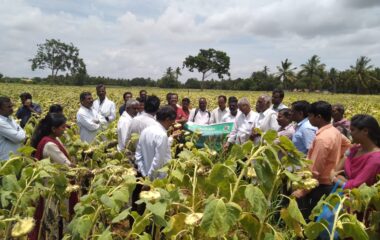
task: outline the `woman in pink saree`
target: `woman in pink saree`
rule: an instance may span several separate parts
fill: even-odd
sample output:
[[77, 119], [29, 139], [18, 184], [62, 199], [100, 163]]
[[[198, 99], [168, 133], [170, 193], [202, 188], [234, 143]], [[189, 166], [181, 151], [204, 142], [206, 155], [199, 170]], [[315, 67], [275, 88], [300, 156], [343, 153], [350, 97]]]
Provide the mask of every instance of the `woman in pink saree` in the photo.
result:
[[[333, 170], [331, 174], [331, 178], [334, 183], [338, 182], [342, 186], [346, 189], [356, 188], [365, 183], [369, 186], [375, 184], [377, 181], [377, 175], [380, 174], [380, 128], [376, 119], [369, 115], [359, 114], [352, 117], [350, 126], [353, 142], [355, 145], [350, 149], [346, 159], [343, 159], [336, 167], [335, 171]], [[343, 171], [343, 169], [346, 176], [336, 175]]]

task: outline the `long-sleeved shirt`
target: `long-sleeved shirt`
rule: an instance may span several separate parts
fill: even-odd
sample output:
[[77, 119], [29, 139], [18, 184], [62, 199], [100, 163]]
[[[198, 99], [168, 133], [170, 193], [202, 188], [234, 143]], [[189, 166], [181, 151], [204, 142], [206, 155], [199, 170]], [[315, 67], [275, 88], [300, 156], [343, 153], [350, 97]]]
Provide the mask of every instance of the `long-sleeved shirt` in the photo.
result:
[[99, 115], [95, 109], [91, 108], [90, 109], [83, 106], [81, 106], [77, 113], [77, 123], [80, 129], [80, 136], [81, 140], [90, 143], [94, 140], [98, 131], [101, 127], [101, 124], [105, 124], [105, 119]]
[[276, 112], [278, 113], [279, 111], [283, 109], [288, 108], [287, 106], [282, 103], [281, 103], [276, 107], [272, 104], [270, 108]]
[[126, 142], [128, 142], [130, 140], [133, 133], [136, 133], [140, 135], [142, 131], [146, 128], [150, 126], [154, 126], [161, 125], [155, 120], [154, 116], [145, 112], [141, 112], [141, 114], [133, 118], [130, 124], [130, 126], [128, 130], [126, 138]]
[[294, 135], [295, 131], [294, 125], [291, 123], [287, 126], [283, 128], [281, 126], [278, 131], [278, 136], [285, 136], [289, 138], [290, 139], [292, 139], [293, 135]]
[[292, 141], [297, 149], [301, 152], [305, 154], [307, 154], [308, 151], [315, 137], [316, 132], [317, 128], [312, 126], [309, 121], [308, 118], [303, 119], [303, 120], [296, 124], [295, 128], [296, 128], [295, 132], [292, 138]]
[[342, 158], [345, 152], [351, 145], [350, 141], [335, 128], [332, 124], [328, 124], [317, 131], [316, 136], [308, 153], [308, 159], [313, 161], [312, 167], [312, 171], [315, 171], [319, 173], [317, 179], [319, 182], [319, 184], [331, 184], [330, 175], [331, 170], [334, 169], [339, 160]]
[[[19, 119], [21, 119], [20, 126], [23, 127], [24, 127], [30, 118], [32, 113], [32, 111], [28, 108], [24, 106], [22, 106], [17, 110], [16, 115], [16, 117]], [[37, 103], [32, 103], [31, 108], [36, 112], [40, 114], [42, 111], [40, 105], [36, 104]]]
[[222, 120], [220, 121], [223, 123], [230, 122], [234, 122], [238, 116], [238, 115], [242, 113], [239, 111], [238, 111], [235, 116], [230, 113], [232, 112], [229, 112], [223, 116]]
[[111, 122], [115, 120], [116, 116], [116, 110], [115, 103], [110, 100], [106, 97], [105, 98], [101, 103], [99, 99], [95, 100], [93, 104], [93, 108], [102, 116], [105, 118], [108, 118], [108, 122]]
[[[59, 148], [55, 143], [51, 142], [47, 142], [44, 147], [43, 150], [43, 158], [50, 158], [52, 162], [61, 164], [70, 165], [71, 163], [71, 162], [66, 156]], [[56, 139], [59, 141], [60, 141], [58, 138]]]
[[228, 114], [230, 109], [226, 108], [223, 110], [222, 111], [219, 107], [215, 109], [211, 112], [211, 117], [210, 124], [217, 123], [221, 123], [224, 116]]
[[118, 143], [117, 148], [120, 152], [121, 151], [124, 149], [125, 149], [128, 130], [130, 126], [132, 119], [132, 118], [125, 110], [120, 117], [118, 123], [117, 127], [118, 139]]
[[232, 143], [241, 144], [249, 140], [249, 136], [250, 136], [252, 132], [252, 128], [255, 120], [258, 115], [258, 113], [251, 111], [246, 115], [243, 113], [239, 114], [235, 120], [233, 128], [229, 135], [228, 140], [228, 142]]
[[[208, 111], [207, 110], [203, 111], [199, 109], [192, 109], [189, 116], [188, 121], [193, 122], [197, 124], [207, 125], [211, 123], [211, 113]], [[196, 111], [196, 115], [195, 113]]]
[[11, 152], [16, 153], [18, 148], [22, 146], [21, 145], [25, 139], [26, 137], [25, 131], [17, 124], [13, 118], [0, 115], [0, 161], [9, 159], [9, 155]]
[[265, 132], [269, 130], [275, 130], [277, 131], [280, 126], [278, 125], [277, 118], [277, 113], [273, 110], [270, 108], [269, 108], [263, 112], [257, 114], [257, 116], [254, 123], [254, 128], [258, 128], [263, 132]]
[[152, 126], [145, 128], [142, 132], [140, 136], [135, 155], [136, 160], [135, 160], [138, 170], [143, 176], [147, 176], [152, 180], [156, 178], [161, 178], [165, 176], [164, 174], [156, 171], [165, 165], [171, 158], [170, 144], [167, 132], [163, 126], [160, 124], [157, 126]]

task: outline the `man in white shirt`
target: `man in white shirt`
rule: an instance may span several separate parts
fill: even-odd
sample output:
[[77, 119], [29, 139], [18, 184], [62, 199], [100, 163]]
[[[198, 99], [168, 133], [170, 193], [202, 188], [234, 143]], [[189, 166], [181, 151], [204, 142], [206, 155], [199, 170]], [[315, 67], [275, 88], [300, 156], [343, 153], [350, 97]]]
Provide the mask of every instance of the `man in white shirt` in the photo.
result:
[[206, 125], [210, 124], [211, 120], [211, 114], [207, 109], [207, 102], [206, 98], [202, 97], [199, 100], [199, 108], [193, 109], [190, 112], [189, 118], [188, 120], [189, 122], [193, 122], [197, 124]]
[[283, 109], [287, 108], [287, 106], [282, 103], [284, 96], [284, 91], [280, 89], [276, 89], [272, 91], [272, 97], [271, 101], [272, 101], [271, 109], [277, 112]]
[[229, 113], [229, 109], [226, 106], [227, 100], [226, 96], [222, 95], [221, 94], [218, 98], [218, 105], [219, 107], [215, 109], [211, 112], [211, 119], [210, 123], [212, 124], [217, 123], [221, 123], [224, 116], [228, 114]]
[[256, 142], [261, 139], [260, 138], [260, 134], [254, 132], [254, 128], [259, 128], [263, 133], [269, 130], [273, 130], [277, 131], [278, 130], [280, 126], [278, 125], [277, 118], [277, 112], [275, 111], [270, 108], [271, 104], [271, 97], [267, 95], [263, 95], [258, 98], [258, 99], [256, 103], [256, 110], [258, 113], [253, 125], [253, 138]]
[[143, 130], [147, 127], [152, 126], [156, 126], [159, 124], [158, 123], [155, 119], [155, 115], [157, 112], [159, 108], [160, 104], [160, 99], [156, 96], [149, 96], [148, 98], [147, 96], [144, 106], [144, 111], [139, 115], [132, 119], [126, 138], [126, 142], [128, 142], [131, 138], [132, 134], [135, 133], [140, 135]]
[[162, 108], [157, 112], [156, 117], [159, 124], [155, 126], [150, 126], [144, 129], [141, 134], [137, 147], [135, 157], [136, 158], [135, 162], [137, 166], [138, 170], [143, 177], [148, 177], [152, 180], [156, 178], [162, 178], [166, 175], [157, 171], [165, 165], [171, 158], [170, 143], [169, 138], [167, 134], [167, 130], [170, 126], [174, 124], [176, 117], [176, 112], [171, 106], [167, 106]]
[[100, 84], [101, 85], [97, 85], [96, 90], [98, 98], [98, 99], [95, 100], [93, 104], [93, 108], [98, 112], [98, 114], [102, 115], [105, 120], [109, 123], [115, 120], [116, 116], [116, 110], [115, 103], [110, 100], [106, 97], [106, 89], [104, 85]]
[[19, 126], [11, 116], [13, 112], [13, 104], [8, 97], [1, 96], [0, 99], [0, 161], [8, 160], [10, 152], [17, 153], [17, 149], [21, 146], [24, 141], [26, 137], [25, 131]]
[[238, 112], [238, 101], [236, 97], [232, 96], [230, 98], [229, 96], [228, 103], [229, 109], [228, 113], [223, 116], [221, 122], [225, 123], [226, 122], [234, 122], [236, 118], [239, 113]]
[[127, 101], [125, 105], [125, 109], [119, 119], [117, 127], [118, 139], [118, 143], [117, 147], [118, 151], [122, 151], [125, 149], [126, 143], [126, 139], [129, 127], [132, 120], [137, 114], [137, 110], [139, 109], [139, 102], [136, 100], [131, 99]]
[[100, 115], [98, 113], [93, 107], [93, 99], [90, 92], [84, 92], [80, 94], [80, 100], [81, 104], [80, 108], [77, 113], [77, 123], [79, 127], [80, 131], [80, 136], [81, 140], [90, 143], [92, 143], [96, 136], [98, 131], [102, 126], [108, 122]]
[[239, 100], [238, 104], [239, 110], [242, 112], [236, 117], [233, 128], [229, 135], [228, 139], [224, 146], [224, 150], [228, 149], [231, 144], [241, 144], [249, 140], [250, 134], [251, 136], [252, 127], [256, 118], [258, 115], [258, 113], [252, 111], [251, 108], [250, 104], [247, 98], [243, 98]]

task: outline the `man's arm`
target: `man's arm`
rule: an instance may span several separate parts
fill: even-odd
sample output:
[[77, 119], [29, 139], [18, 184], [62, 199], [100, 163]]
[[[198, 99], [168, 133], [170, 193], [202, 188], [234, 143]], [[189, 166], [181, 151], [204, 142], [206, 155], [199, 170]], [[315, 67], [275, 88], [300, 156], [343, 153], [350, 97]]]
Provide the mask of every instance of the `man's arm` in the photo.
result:
[[144, 167], [143, 161], [143, 157], [141, 145], [140, 140], [139, 141], [136, 148], [135, 159], [135, 164], [137, 168], [137, 169], [141, 174], [143, 177], [147, 176], [147, 174]]
[[0, 135], [1, 135], [10, 141], [14, 143], [21, 143], [25, 140], [26, 136], [25, 132], [18, 124], [16, 129], [11, 126], [11, 125], [4, 122], [0, 122]]
[[116, 119], [116, 108], [115, 103], [111, 102], [110, 116], [109, 114], [108, 118], [109, 123], [110, 122]]
[[[157, 139], [157, 144], [155, 148], [155, 155], [153, 159], [152, 164], [148, 172], [148, 175], [151, 179], [156, 177], [157, 173], [157, 169], [158, 170], [164, 166], [171, 158], [170, 146], [169, 144], [168, 137], [166, 136], [162, 136], [162, 137]], [[163, 177], [162, 175], [158, 177]]]
[[302, 140], [305, 147], [308, 151], [310, 149], [311, 145], [315, 138], [316, 132], [316, 131], [310, 128], [306, 128], [304, 129], [303, 129], [301, 133], [302, 133]]
[[77, 116], [77, 122], [87, 130], [90, 131], [96, 131], [100, 128], [100, 124], [94, 122], [93, 119], [90, 119], [82, 114], [83, 113], [78, 113]]
[[[328, 146], [321, 140], [316, 139], [313, 145], [312, 153], [308, 155], [308, 158], [313, 161], [312, 167], [312, 171], [316, 172], [321, 173], [325, 171], [326, 162], [330, 149], [331, 151], [330, 146]], [[316, 179], [319, 180], [319, 179], [320, 174]]]

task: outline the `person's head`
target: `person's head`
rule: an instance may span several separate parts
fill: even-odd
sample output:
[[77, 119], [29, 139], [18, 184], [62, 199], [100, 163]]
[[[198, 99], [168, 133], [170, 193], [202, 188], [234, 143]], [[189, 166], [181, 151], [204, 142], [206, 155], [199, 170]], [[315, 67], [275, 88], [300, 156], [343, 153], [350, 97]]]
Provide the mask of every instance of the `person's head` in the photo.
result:
[[106, 89], [105, 85], [101, 84], [100, 84], [96, 86], [96, 90], [97, 96], [98, 96], [100, 100], [104, 100], [106, 95]]
[[0, 115], [5, 116], [3, 117], [8, 117], [13, 114], [13, 104], [10, 98], [5, 96], [0, 96]]
[[169, 91], [166, 95], [166, 99], [169, 106], [170, 105], [170, 101], [172, 93], [170, 92]]
[[236, 116], [238, 108], [238, 99], [236, 97], [232, 96], [228, 98], [228, 105], [230, 112], [233, 116]]
[[161, 123], [161, 124], [166, 130], [171, 126], [174, 124], [176, 117], [176, 111], [170, 106], [165, 106], [158, 110], [158, 111], [156, 114], [156, 120]]
[[145, 90], [140, 90], [139, 95], [140, 98], [142, 99], [146, 99], [147, 93], [147, 91]]
[[22, 103], [23, 104], [27, 101], [32, 101], [32, 95], [30, 93], [26, 92], [23, 93], [19, 95], [21, 96], [19, 96]]
[[207, 102], [206, 98], [202, 97], [200, 98], [199, 99], [199, 108], [201, 111], [205, 111], [207, 107]]
[[292, 112], [291, 117], [292, 115], [292, 120], [298, 123], [302, 121], [304, 119], [308, 117], [309, 110], [310, 106], [310, 103], [304, 100], [299, 100], [301, 101], [296, 101], [291, 104], [291, 110]]
[[138, 113], [140, 113], [144, 111], [145, 103], [145, 99], [140, 99], [142, 98], [138, 97], [135, 99], [139, 102], [139, 106]]
[[157, 112], [160, 106], [160, 100], [157, 96], [151, 95], [153, 96], [148, 96], [145, 102], [144, 109], [145, 112], [151, 114], [151, 115], [155, 115]]
[[42, 138], [46, 136], [57, 137], [61, 137], [63, 134], [66, 128], [66, 121], [67, 121], [64, 115], [60, 113], [48, 113], [45, 118], [41, 120], [34, 131], [34, 132], [31, 139], [31, 146], [35, 148], [37, 148], [38, 144], [41, 140]]
[[133, 97], [132, 93], [130, 92], [126, 92], [123, 94], [123, 98], [124, 102], [126, 102]]
[[80, 101], [81, 105], [87, 108], [91, 108], [93, 104], [93, 100], [92, 96], [90, 92], [82, 92], [80, 95]]
[[225, 95], [222, 95], [218, 96], [218, 105], [220, 109], [224, 110], [226, 107], [227, 99]]
[[332, 107], [330, 103], [323, 101], [318, 101], [311, 104], [310, 107], [309, 111], [308, 118], [311, 124], [312, 125], [319, 128], [331, 122], [331, 119]]
[[245, 97], [241, 98], [238, 102], [238, 107], [241, 112], [246, 115], [251, 111], [251, 106], [249, 100], [246, 98]]
[[269, 108], [271, 104], [271, 97], [267, 95], [263, 95], [259, 97], [256, 102], [256, 111], [260, 113], [263, 112]]
[[190, 99], [186, 97], [182, 99], [182, 108], [186, 110], [188, 110], [190, 105]]
[[282, 109], [278, 112], [277, 119], [278, 124], [283, 128], [289, 125], [292, 121], [292, 116], [291, 118], [292, 113], [290, 109], [286, 108], [285, 108], [283, 109]]
[[283, 101], [284, 95], [284, 91], [280, 89], [276, 89], [272, 91], [272, 98], [271, 100], [273, 105], [278, 106]]
[[351, 126], [350, 124], [351, 135], [354, 143], [362, 143], [366, 141], [371, 140], [376, 146], [380, 147], [380, 129], [379, 124], [375, 118], [369, 115], [365, 114], [357, 114], [351, 118]]
[[343, 119], [344, 114], [345, 110], [344, 106], [341, 104], [336, 104], [332, 105], [332, 117], [334, 122], [337, 122]]
[[50, 106], [49, 109], [49, 113], [61, 113], [62, 115], [63, 111], [63, 107], [59, 104], [54, 104]]
[[132, 117], [135, 117], [139, 111], [140, 107], [140, 103], [137, 100], [131, 99], [126, 102], [126, 109], [125, 109], [128, 114]]
[[178, 94], [176, 93], [171, 93], [170, 97], [169, 98], [169, 105], [175, 108], [177, 108], [178, 98]]

